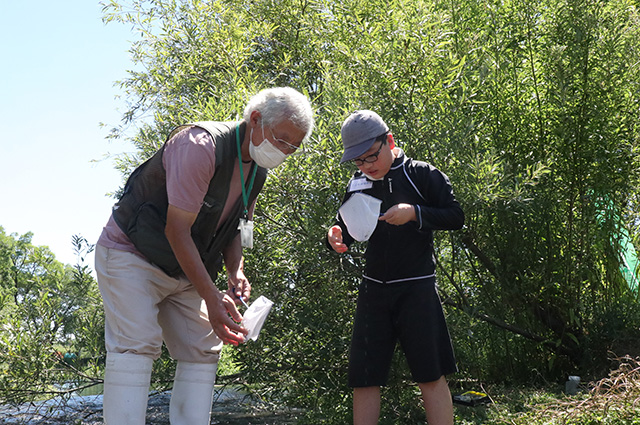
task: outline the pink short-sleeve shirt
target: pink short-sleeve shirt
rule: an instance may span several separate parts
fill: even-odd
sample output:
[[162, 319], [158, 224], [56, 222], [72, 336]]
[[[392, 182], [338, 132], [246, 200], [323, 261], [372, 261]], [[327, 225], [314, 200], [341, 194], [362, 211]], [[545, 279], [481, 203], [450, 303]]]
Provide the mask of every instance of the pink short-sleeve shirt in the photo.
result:
[[[179, 132], [167, 141], [163, 155], [163, 163], [166, 173], [166, 184], [169, 204], [181, 209], [194, 213], [199, 212], [210, 182], [215, 172], [215, 146], [211, 137], [207, 131], [198, 127], [188, 127]], [[131, 252], [139, 253], [111, 216], [98, 241], [99, 245]], [[230, 185], [229, 194], [220, 221], [219, 225], [227, 218], [231, 209], [241, 196], [241, 181], [239, 171], [239, 165], [236, 161]], [[251, 168], [251, 163], [243, 163], [243, 171], [245, 183]], [[250, 216], [252, 215], [254, 204], [250, 209]]]

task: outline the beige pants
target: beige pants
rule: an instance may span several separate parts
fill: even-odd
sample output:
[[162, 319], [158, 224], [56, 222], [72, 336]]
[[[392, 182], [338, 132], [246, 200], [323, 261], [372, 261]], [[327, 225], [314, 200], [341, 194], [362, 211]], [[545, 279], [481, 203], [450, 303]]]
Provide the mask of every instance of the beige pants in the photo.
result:
[[216, 363], [223, 344], [213, 331], [208, 319], [206, 305], [193, 286], [185, 277], [173, 278], [165, 274], [162, 270], [135, 254], [97, 245], [95, 255], [95, 265], [99, 287], [103, 300], [105, 316], [105, 344], [107, 352], [139, 354], [156, 359], [160, 356], [163, 340], [173, 359], [196, 363]]

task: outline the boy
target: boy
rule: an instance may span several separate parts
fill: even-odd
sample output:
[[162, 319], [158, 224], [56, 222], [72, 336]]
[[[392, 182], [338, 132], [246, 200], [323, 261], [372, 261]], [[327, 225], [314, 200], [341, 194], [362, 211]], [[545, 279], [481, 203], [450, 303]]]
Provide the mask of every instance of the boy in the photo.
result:
[[[436, 289], [432, 230], [459, 230], [464, 224], [464, 213], [455, 198], [448, 177], [429, 164], [406, 157], [401, 149], [396, 147], [393, 136], [380, 116], [373, 111], [361, 110], [353, 113], [344, 122], [341, 131], [344, 152], [341, 162], [352, 161], [359, 169], [350, 180], [344, 202], [348, 201], [355, 194], [363, 194], [354, 199], [372, 200], [380, 206], [377, 222], [370, 224], [375, 228], [369, 237], [365, 255], [366, 266], [359, 292], [349, 362], [349, 386], [354, 387], [353, 410], [355, 425], [377, 424], [380, 410], [380, 387], [386, 383], [396, 341], [400, 341], [413, 377], [421, 391], [427, 419], [430, 425], [453, 425], [453, 406], [445, 375], [457, 371], [453, 349], [439, 298]], [[354, 240], [365, 240], [368, 236], [363, 220], [366, 214], [358, 214], [357, 209], [355, 215], [339, 213], [337, 223], [328, 230], [328, 243], [338, 253], [345, 252]], [[369, 211], [369, 204], [360, 211]]]

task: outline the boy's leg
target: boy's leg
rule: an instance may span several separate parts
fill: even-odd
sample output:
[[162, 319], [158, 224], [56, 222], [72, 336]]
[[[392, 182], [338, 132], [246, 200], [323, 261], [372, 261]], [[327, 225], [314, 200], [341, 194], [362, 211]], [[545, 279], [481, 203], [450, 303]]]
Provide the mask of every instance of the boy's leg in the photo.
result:
[[378, 422], [380, 410], [380, 387], [373, 386], [371, 387], [358, 387], [353, 389], [353, 421], [354, 425], [376, 425]]
[[437, 381], [422, 383], [418, 384], [421, 391], [428, 424], [431, 425], [453, 425], [453, 406], [450, 391], [445, 377], [441, 376]]
[[377, 425], [380, 411], [380, 387], [386, 384], [396, 342], [392, 319], [389, 314], [389, 287], [379, 284], [364, 282], [360, 286], [349, 359], [348, 385], [353, 388], [353, 407], [354, 425]]
[[445, 376], [457, 370], [453, 348], [440, 301], [435, 288], [435, 279], [431, 278], [421, 282], [417, 282], [407, 285], [406, 297], [400, 312], [401, 333], [400, 341], [410, 368], [414, 381], [418, 382], [422, 393], [423, 401], [429, 425], [453, 425], [453, 407], [451, 397]]

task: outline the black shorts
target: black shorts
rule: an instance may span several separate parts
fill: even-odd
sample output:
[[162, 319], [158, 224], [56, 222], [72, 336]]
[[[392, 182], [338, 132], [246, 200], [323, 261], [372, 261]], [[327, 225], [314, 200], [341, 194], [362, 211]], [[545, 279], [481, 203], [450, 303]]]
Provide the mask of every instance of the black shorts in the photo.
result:
[[441, 376], [457, 372], [457, 368], [450, 337], [445, 320], [440, 299], [435, 288], [435, 277], [420, 280], [389, 284], [374, 283], [365, 279], [360, 286], [354, 325], [349, 364], [348, 382], [350, 387], [386, 386], [392, 358], [396, 343], [399, 339], [414, 380], [419, 383], [437, 381]]

